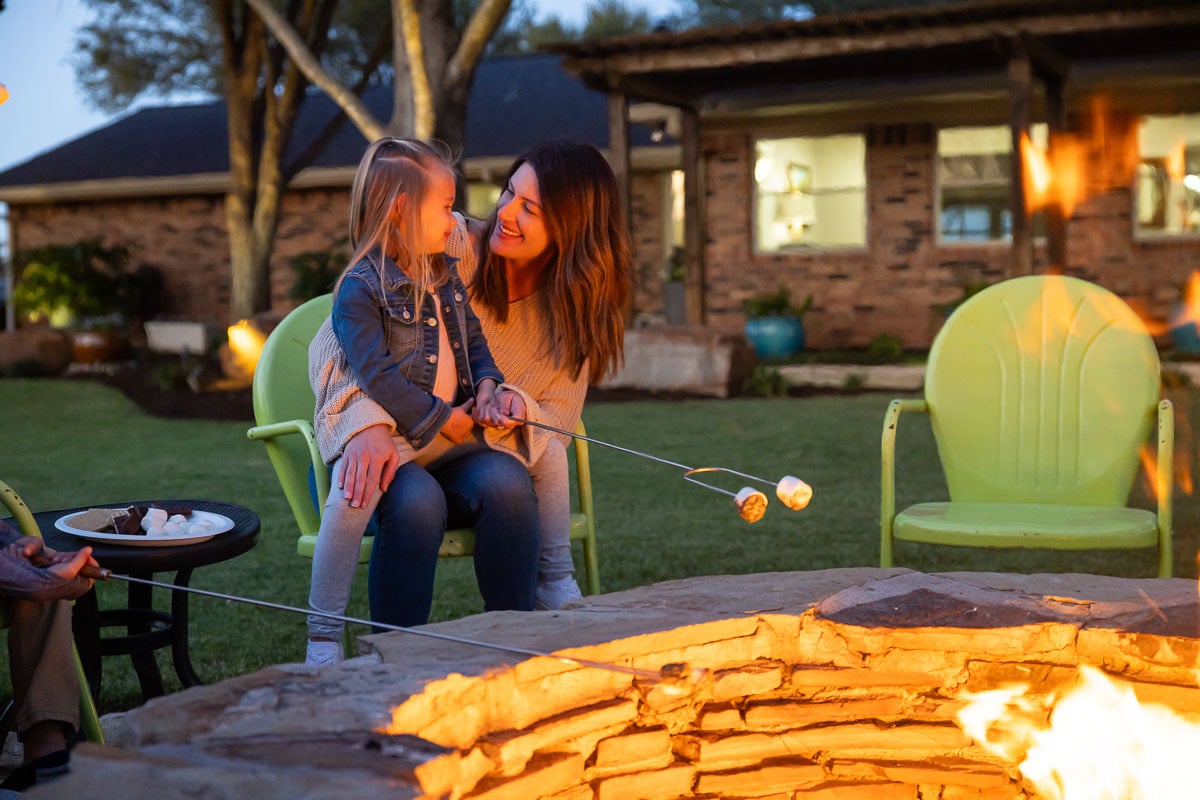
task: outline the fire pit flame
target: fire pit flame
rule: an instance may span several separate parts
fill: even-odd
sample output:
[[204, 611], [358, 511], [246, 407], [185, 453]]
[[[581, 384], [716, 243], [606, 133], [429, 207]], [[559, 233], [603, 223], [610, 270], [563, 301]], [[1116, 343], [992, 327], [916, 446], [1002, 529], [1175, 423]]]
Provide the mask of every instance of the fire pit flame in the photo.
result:
[[1190, 761], [1200, 749], [1200, 725], [1159, 704], [1139, 703], [1131, 685], [1118, 683], [1092, 667], [1080, 666], [1078, 683], [1039, 701], [1027, 695], [1029, 687], [1022, 685], [965, 695], [969, 703], [956, 715], [959, 726], [989, 752], [1017, 764], [1025, 780], [1036, 789], [1036, 797], [1052, 800], [1179, 800], [1200, 798], [1200, 775]]

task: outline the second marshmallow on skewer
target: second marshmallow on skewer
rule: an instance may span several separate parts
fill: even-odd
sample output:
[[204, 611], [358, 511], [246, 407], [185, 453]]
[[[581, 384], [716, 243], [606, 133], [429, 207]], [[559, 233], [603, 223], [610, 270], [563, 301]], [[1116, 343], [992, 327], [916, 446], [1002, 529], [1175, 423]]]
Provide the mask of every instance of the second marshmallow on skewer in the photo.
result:
[[785, 475], [776, 486], [776, 494], [779, 500], [791, 510], [798, 511], [807, 507], [813, 496], [813, 491], [810, 485], [795, 476]]

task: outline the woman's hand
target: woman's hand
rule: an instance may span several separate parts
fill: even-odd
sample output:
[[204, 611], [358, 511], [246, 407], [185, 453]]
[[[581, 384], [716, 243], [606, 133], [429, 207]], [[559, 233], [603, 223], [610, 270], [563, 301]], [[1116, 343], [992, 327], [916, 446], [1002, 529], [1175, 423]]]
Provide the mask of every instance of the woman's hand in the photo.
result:
[[470, 408], [471, 414], [476, 424], [487, 427], [502, 427], [504, 416], [497, 402], [496, 385], [493, 379], [485, 379], [476, 387], [476, 395], [474, 399], [474, 406]]
[[501, 416], [501, 424], [497, 427], [514, 428], [524, 423], [512, 418], [515, 417], [523, 419], [526, 415], [527, 411], [524, 400], [520, 393], [507, 389], [501, 389], [496, 395], [496, 405]]
[[[91, 546], [86, 546], [75, 552], [55, 552], [47, 567], [48, 571], [66, 580], [72, 580], [79, 576], [82, 569], [86, 566], [99, 567], [98, 563], [92, 556], [92, 550]], [[92, 584], [90, 578], [87, 583], [89, 589]]]
[[398, 467], [399, 457], [387, 425], [380, 424], [366, 428], [351, 437], [335, 470], [336, 487], [341, 491], [351, 507], [362, 507], [377, 488], [381, 492], [387, 491]]
[[[477, 423], [487, 427], [510, 429], [522, 424], [510, 417], [524, 417], [526, 409], [524, 401], [520, 394], [509, 389], [502, 388], [492, 391], [492, 381], [483, 381], [477, 393], [477, 403], [472, 415]], [[486, 392], [482, 390], [485, 384], [489, 384]]]
[[40, 538], [31, 536], [23, 536], [4, 546], [4, 551], [11, 555], [31, 562], [35, 564], [49, 563], [49, 558], [56, 552], [45, 547], [44, 541]]

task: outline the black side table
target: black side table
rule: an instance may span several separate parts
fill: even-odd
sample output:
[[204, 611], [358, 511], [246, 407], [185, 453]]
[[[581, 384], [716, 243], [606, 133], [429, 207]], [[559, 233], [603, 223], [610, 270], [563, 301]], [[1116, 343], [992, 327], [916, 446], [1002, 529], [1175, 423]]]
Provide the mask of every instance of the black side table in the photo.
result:
[[[111, 503], [36, 513], [35, 518], [50, 548], [67, 552], [91, 545], [96, 562], [115, 573], [149, 580], [158, 572], [174, 572], [173, 586], [188, 587], [193, 569], [231, 559], [250, 550], [256, 544], [261, 522], [253, 511], [235, 504], [204, 500], [182, 499], [161, 499]], [[174, 669], [184, 688], [203, 683], [191, 665], [188, 635], [188, 591], [172, 591], [170, 612], [154, 609], [151, 585], [128, 583], [128, 607], [101, 610], [94, 589], [76, 601], [72, 620], [77, 647], [94, 696], [98, 696], [102, 685], [102, 656], [129, 655], [136, 671], [144, 700], [164, 694], [162, 677], [153, 651], [170, 645]], [[89, 540], [56, 529], [55, 522], [62, 516], [92, 508], [122, 508], [133, 505], [146, 506], [151, 504], [182, 505], [226, 516], [233, 521], [233, 528], [204, 542], [173, 546], [129, 546]], [[103, 628], [124, 626], [125, 635], [102, 637]]]

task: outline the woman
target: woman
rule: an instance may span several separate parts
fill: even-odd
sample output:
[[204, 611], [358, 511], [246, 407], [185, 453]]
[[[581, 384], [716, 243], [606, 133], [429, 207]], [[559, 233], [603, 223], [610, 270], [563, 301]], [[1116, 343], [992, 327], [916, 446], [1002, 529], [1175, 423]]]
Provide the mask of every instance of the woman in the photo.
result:
[[[625, 315], [630, 293], [630, 250], [615, 177], [599, 152], [590, 145], [550, 141], [533, 148], [513, 162], [493, 216], [486, 222], [463, 220], [447, 245], [447, 254], [459, 258], [458, 268], [499, 369], [505, 375], [504, 414], [571, 430], [578, 421], [588, 386], [622, 365]], [[438, 493], [397, 472], [392, 419], [364, 394], [354, 407], [358, 425], [345, 442], [341, 488], [351, 503], [360, 502], [377, 487], [384, 489], [369, 572], [372, 616], [381, 622], [428, 617], [438, 545], [445, 527], [440, 504], [452, 498], [457, 507], [452, 524], [486, 524], [515, 497], [514, 490], [491, 481], [473, 462], [515, 453], [530, 471], [537, 498], [538, 528], [542, 536], [533, 606], [553, 609], [580, 595], [573, 573], [569, 541], [569, 489], [565, 437], [510, 421], [476, 434], [487, 447], [448, 464]], [[488, 558], [518, 559], [493, 552]]]

